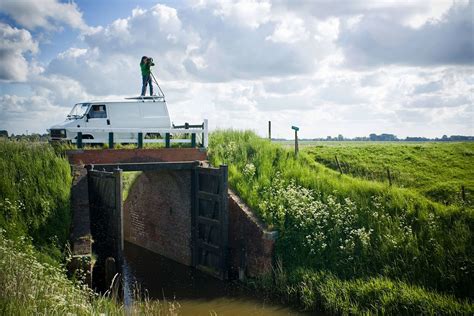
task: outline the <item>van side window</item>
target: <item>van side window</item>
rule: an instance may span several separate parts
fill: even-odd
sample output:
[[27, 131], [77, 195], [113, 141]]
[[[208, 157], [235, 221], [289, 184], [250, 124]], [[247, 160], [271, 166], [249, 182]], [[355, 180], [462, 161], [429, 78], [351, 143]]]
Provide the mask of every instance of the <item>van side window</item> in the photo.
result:
[[89, 112], [89, 118], [106, 118], [107, 116], [106, 110], [106, 106], [104, 105], [92, 105], [92, 106]]

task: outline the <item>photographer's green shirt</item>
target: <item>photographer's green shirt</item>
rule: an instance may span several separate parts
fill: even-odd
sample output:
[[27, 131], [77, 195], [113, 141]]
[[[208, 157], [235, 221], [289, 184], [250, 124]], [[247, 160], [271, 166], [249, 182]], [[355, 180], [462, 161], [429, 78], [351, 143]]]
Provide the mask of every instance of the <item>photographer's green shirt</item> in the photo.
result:
[[148, 63], [140, 63], [141, 70], [142, 76], [144, 76], [149, 75], [151, 71], [150, 70], [150, 64]]

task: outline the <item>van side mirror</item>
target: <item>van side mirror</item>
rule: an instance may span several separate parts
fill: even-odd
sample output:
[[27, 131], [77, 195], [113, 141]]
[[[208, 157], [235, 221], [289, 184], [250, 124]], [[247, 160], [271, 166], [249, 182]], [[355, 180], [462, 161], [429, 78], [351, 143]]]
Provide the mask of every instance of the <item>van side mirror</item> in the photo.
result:
[[87, 123], [90, 117], [89, 113], [87, 113], [86, 116], [86, 121]]

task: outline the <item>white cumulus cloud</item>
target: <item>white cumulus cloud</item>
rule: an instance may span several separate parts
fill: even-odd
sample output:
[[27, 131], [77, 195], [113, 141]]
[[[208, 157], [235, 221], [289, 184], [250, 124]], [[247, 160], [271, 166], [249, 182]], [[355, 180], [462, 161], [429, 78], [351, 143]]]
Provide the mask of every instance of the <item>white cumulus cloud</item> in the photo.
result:
[[28, 71], [28, 62], [23, 55], [26, 53], [34, 54], [38, 52], [38, 44], [32, 37], [29, 31], [23, 29], [19, 29], [0, 22], [0, 80], [11, 81], [24, 81], [27, 79]]
[[43, 0], [39, 1], [31, 0], [2, 0], [0, 3], [0, 10], [8, 15], [19, 24], [28, 29], [43, 28], [49, 30], [55, 30], [59, 28], [61, 24], [65, 24], [77, 29], [85, 31], [89, 29], [82, 17], [82, 14], [77, 5], [73, 2], [63, 3], [56, 0]]

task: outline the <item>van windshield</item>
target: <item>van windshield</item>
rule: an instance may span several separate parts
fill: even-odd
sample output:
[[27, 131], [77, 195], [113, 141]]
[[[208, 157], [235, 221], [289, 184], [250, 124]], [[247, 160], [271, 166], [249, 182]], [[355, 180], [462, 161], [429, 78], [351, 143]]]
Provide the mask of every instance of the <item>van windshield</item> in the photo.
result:
[[67, 118], [70, 119], [75, 119], [82, 118], [86, 112], [90, 104], [91, 103], [78, 103], [73, 107], [71, 111], [68, 115]]

